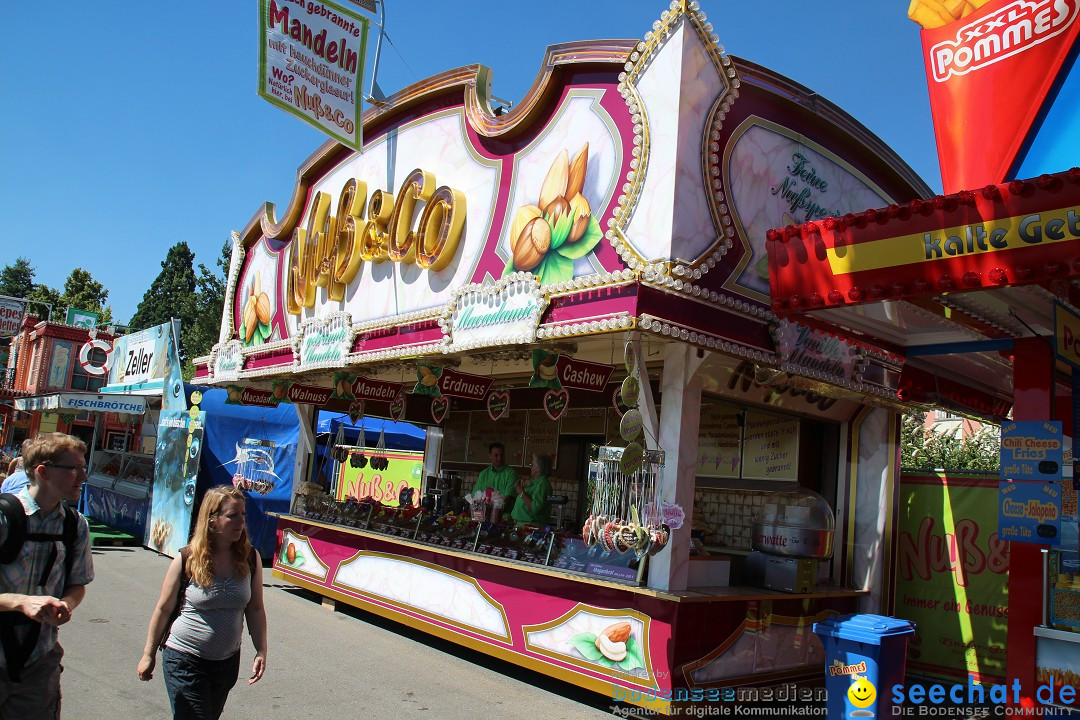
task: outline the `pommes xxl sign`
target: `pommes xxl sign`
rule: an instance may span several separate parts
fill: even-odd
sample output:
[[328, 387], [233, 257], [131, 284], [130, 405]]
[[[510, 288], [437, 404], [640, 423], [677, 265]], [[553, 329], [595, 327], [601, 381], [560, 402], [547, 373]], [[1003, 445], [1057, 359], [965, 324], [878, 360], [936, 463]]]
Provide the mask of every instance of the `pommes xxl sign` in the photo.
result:
[[951, 193], [1012, 179], [1015, 164], [1063, 70], [1068, 72], [1068, 58], [1080, 30], [1080, 0], [991, 0], [970, 15], [943, 26], [922, 31], [925, 64], [945, 193]]

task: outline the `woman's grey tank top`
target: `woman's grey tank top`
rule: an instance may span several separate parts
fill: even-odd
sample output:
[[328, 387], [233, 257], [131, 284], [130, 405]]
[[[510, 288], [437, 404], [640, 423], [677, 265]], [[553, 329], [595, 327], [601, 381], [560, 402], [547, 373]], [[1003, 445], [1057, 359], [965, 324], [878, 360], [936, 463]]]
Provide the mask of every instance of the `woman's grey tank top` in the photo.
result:
[[251, 576], [216, 578], [209, 588], [202, 588], [191, 582], [186, 589], [185, 600], [180, 614], [174, 622], [165, 645], [170, 648], [209, 660], [222, 660], [230, 657], [240, 649], [244, 624], [244, 611], [251, 598]]

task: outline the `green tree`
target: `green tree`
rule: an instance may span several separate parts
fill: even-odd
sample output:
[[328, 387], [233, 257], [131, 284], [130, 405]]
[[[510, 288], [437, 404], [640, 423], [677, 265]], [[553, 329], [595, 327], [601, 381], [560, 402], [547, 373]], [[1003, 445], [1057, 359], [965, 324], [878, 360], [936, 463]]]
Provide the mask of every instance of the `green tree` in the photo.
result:
[[[50, 303], [52, 306], [51, 321], [56, 322], [64, 322], [65, 311], [61, 301], [61, 293], [56, 289], [44, 284], [35, 284], [32, 290], [25, 295], [26, 298], [40, 303]], [[28, 311], [37, 314], [39, 318], [46, 318], [47, 309], [38, 305], [33, 305]]]
[[[89, 272], [81, 268], [75, 268], [66, 280], [63, 293], [60, 297], [60, 301], [66, 312], [66, 308], [74, 308], [102, 314], [99, 323], [103, 325], [110, 324], [112, 320], [111, 308], [105, 305], [109, 292], [101, 283], [94, 280]], [[54, 320], [57, 317], [54, 311]]]
[[198, 279], [194, 270], [194, 254], [185, 242], [179, 242], [168, 250], [166, 258], [161, 264], [162, 270], [150, 285], [129, 323], [132, 330], [139, 330], [165, 323], [174, 318], [181, 319], [181, 339], [178, 351], [182, 363], [188, 359], [190, 351], [185, 342], [185, 337], [198, 322], [198, 311], [197, 293]]
[[218, 273], [212, 273], [204, 264], [200, 263], [197, 281], [197, 318], [188, 330], [182, 330], [183, 341], [188, 350], [188, 360], [185, 364], [183, 372], [185, 379], [190, 379], [194, 374], [194, 366], [190, 358], [200, 357], [208, 355], [219, 336], [222, 313], [225, 300], [225, 288], [232, 248], [231, 241], [226, 241], [216, 262]]
[[1000, 428], [995, 425], [985, 425], [965, 438], [960, 427], [948, 434], [925, 428], [925, 412], [912, 412], [903, 416], [901, 440], [901, 467], [909, 469], [931, 470], [938, 469], [958, 471], [979, 471], [998, 472], [1000, 460]]
[[35, 269], [27, 258], [20, 256], [13, 262], [0, 269], [0, 295], [4, 295], [17, 298], [28, 298], [35, 285], [34, 281]]

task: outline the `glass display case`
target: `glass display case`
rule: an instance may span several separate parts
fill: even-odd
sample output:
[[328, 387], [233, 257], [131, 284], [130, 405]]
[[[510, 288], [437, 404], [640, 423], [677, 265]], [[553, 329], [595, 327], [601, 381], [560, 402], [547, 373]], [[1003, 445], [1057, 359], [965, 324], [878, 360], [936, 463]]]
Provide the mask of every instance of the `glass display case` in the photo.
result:
[[139, 498], [149, 497], [154, 474], [154, 456], [138, 453], [107, 450], [98, 450], [93, 454], [88, 481], [93, 485], [110, 489], [128, 496]]
[[824, 559], [832, 556], [835, 527], [835, 516], [828, 502], [821, 495], [802, 487], [776, 493], [765, 502], [753, 520], [751, 532], [751, 542], [754, 550], [771, 554], [800, 558], [811, 558]]
[[603, 578], [634, 582], [638, 581], [644, 561], [633, 552], [622, 553], [607, 551], [598, 545], [587, 547], [580, 536], [556, 532], [550, 526], [540, 527], [509, 522], [494, 523], [476, 521], [468, 514], [432, 512], [424, 507], [391, 507], [369, 500], [337, 502], [317, 486], [308, 487], [306, 482], [298, 491], [293, 507], [293, 515], [319, 521], [434, 545], [453, 550], [470, 552], [551, 567]]

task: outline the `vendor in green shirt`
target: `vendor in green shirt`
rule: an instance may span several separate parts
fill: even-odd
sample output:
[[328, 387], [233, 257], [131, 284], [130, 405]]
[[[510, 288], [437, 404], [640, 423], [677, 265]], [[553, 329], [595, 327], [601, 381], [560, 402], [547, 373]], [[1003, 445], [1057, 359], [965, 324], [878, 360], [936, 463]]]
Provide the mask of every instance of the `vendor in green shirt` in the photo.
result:
[[480, 491], [490, 487], [500, 494], [509, 502], [516, 494], [515, 487], [517, 477], [515, 471], [505, 464], [505, 448], [501, 442], [492, 442], [489, 446], [489, 457], [491, 461], [491, 466], [481, 471], [477, 479], [475, 490]]
[[531, 475], [528, 480], [518, 479], [515, 489], [519, 499], [514, 504], [511, 516], [516, 522], [544, 526], [550, 522], [550, 505], [547, 500], [552, 490], [549, 478], [552, 468], [552, 462], [550, 456], [545, 454], [534, 454], [531, 470]]

